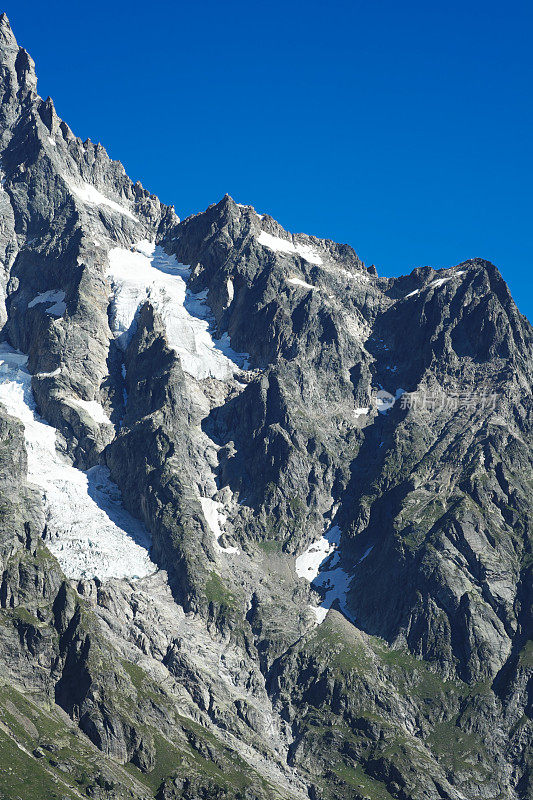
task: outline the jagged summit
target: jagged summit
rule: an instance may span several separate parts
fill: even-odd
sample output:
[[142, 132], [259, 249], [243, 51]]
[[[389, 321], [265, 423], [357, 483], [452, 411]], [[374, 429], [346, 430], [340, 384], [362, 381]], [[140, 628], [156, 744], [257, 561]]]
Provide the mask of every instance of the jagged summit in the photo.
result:
[[379, 278], [349, 246], [286, 230], [273, 218], [227, 196], [184, 221], [125, 173], [100, 144], [78, 139], [35, 90], [33, 62], [16, 43], [4, 14], [0, 26], [3, 101], [0, 114], [0, 626], [0, 796], [110, 800], [435, 800], [524, 800], [533, 792], [531, 702], [532, 559], [531, 520], [533, 336], [495, 266], [477, 258], [443, 271], [424, 266], [398, 278]]
[[7, 17], [4, 12], [0, 17], [0, 63], [3, 69], [2, 79], [5, 85], [3, 103], [7, 102], [5, 97], [16, 81], [19, 92], [26, 93], [35, 93], [37, 82], [35, 71], [35, 65], [31, 57], [26, 50], [18, 45]]
[[18, 50], [18, 46], [8, 18], [5, 12], [0, 13], [0, 42], [2, 50], [5, 50], [14, 47]]

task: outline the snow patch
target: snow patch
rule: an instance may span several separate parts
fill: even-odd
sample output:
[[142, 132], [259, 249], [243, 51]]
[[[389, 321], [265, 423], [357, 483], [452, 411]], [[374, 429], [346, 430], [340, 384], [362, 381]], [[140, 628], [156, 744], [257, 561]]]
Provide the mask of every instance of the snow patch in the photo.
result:
[[38, 416], [31, 388], [31, 375], [26, 368], [27, 356], [2, 343], [0, 347], [0, 400], [6, 407], [8, 412], [23, 422], [28, 461], [28, 480], [40, 490], [44, 505], [50, 538], [46, 545], [56, 557], [67, 577], [74, 579], [98, 577], [102, 579], [113, 577], [142, 577], [157, 570], [148, 553], [151, 543], [150, 537], [144, 526], [123, 509], [119, 489], [110, 479], [108, 468], [97, 466], [85, 472], [76, 469], [63, 459], [56, 449], [56, 430]]
[[231, 278], [228, 278], [226, 283], [226, 287], [228, 296], [228, 306], [232, 303], [234, 296], [234, 286], [233, 282]]
[[69, 190], [81, 201], [89, 205], [106, 206], [119, 213], [136, 221], [136, 218], [129, 209], [108, 198], [99, 191], [92, 185], [88, 183], [77, 184], [71, 179], [65, 178]]
[[226, 524], [227, 519], [221, 510], [222, 504], [210, 498], [201, 497], [200, 502], [204, 516], [209, 527], [215, 537], [215, 547], [218, 552], [223, 552], [227, 554], [239, 554], [239, 548], [232, 546], [224, 548], [217, 542], [223, 533], [222, 527]]
[[339, 565], [340, 557], [338, 547], [340, 542], [341, 532], [339, 526], [334, 526], [322, 536], [320, 540], [310, 545], [305, 552], [296, 559], [296, 572], [298, 576], [304, 578], [323, 593], [323, 599], [319, 606], [309, 606], [315, 615], [318, 624], [322, 623], [333, 604], [337, 603], [344, 614], [350, 619], [352, 618], [347, 608], [346, 602], [347, 594], [352, 577]]
[[320, 540], [311, 544], [304, 553], [297, 557], [295, 567], [298, 577], [304, 578], [310, 582], [314, 581], [318, 575], [320, 566], [324, 561], [335, 549], [335, 544], [327, 539], [324, 535]]
[[310, 290], [314, 290], [316, 287], [308, 283], [307, 283], [301, 279], [295, 277], [291, 277], [286, 279], [288, 283], [304, 288]]
[[56, 147], [56, 143], [54, 139], [51, 137], [46, 137], [48, 138], [48, 142], [54, 147]]
[[118, 247], [112, 248], [109, 253], [108, 277], [112, 288], [111, 326], [120, 347], [124, 350], [135, 330], [135, 316], [143, 303], [149, 301], [160, 315], [164, 323], [168, 342], [180, 358], [183, 369], [198, 380], [211, 377], [227, 381], [242, 369], [248, 369], [248, 354], [235, 352], [231, 347], [228, 333], [216, 341], [210, 334], [211, 312], [206, 302], [206, 291], [194, 294], [187, 290], [186, 282], [190, 274], [190, 268], [178, 262], [174, 256], [166, 254], [162, 248], [144, 240], [130, 250]]
[[54, 370], [50, 372], [46, 372], [38, 373], [37, 372], [34, 377], [41, 378], [55, 377], [61, 374], [62, 369], [61, 365], [60, 367], [58, 367]]
[[[441, 286], [448, 281], [452, 280], [452, 278], [461, 276], [467, 273], [463, 270], [459, 270], [451, 275], [444, 277], [436, 279], [429, 283], [426, 288], [437, 288]], [[419, 294], [421, 290], [418, 289], [405, 295], [405, 299], [415, 296]]]
[[450, 280], [451, 280], [451, 277], [443, 277], [445, 278], [440, 278], [433, 281], [429, 284], [429, 287], [433, 288], [437, 288], [441, 286]]
[[276, 252], [283, 252], [298, 255], [310, 263], [318, 265], [322, 265], [322, 260], [319, 254], [309, 245], [298, 243], [295, 244], [289, 241], [272, 235], [262, 230], [256, 240], [261, 244]]
[[354, 410], [354, 414], [356, 417], [360, 416], [364, 416], [368, 414], [372, 408], [368, 407], [366, 408], [357, 408]]
[[94, 400], [88, 401], [72, 397], [66, 398], [67, 402], [84, 410], [94, 419], [94, 421], [100, 424], [111, 425], [112, 423], [100, 402]]
[[46, 313], [50, 314], [57, 317], [61, 317], [66, 312], [65, 296], [65, 292], [60, 290], [49, 290], [49, 291], [39, 294], [28, 303], [28, 309], [42, 303], [51, 304], [46, 309]]

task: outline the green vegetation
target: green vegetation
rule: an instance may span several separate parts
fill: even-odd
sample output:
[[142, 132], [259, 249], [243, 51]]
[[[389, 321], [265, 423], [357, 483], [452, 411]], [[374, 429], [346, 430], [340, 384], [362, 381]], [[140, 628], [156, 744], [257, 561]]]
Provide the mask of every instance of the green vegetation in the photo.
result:
[[59, 800], [65, 797], [72, 798], [77, 796], [69, 785], [50, 768], [46, 759], [37, 760], [34, 756], [21, 749], [8, 735], [4, 730], [0, 729], [0, 796], [7, 798], [20, 797], [26, 800]]
[[282, 551], [282, 542], [278, 540], [272, 539], [266, 539], [268, 540], [259, 541], [258, 544], [259, 548], [267, 555], [276, 554], [280, 554]]
[[40, 627], [42, 623], [38, 619], [35, 615], [33, 615], [25, 606], [17, 606], [15, 609], [5, 611], [7, 617], [11, 617], [13, 620], [21, 622], [28, 626]]
[[222, 609], [230, 609], [234, 607], [235, 603], [234, 595], [225, 587], [219, 575], [215, 572], [211, 571], [205, 586], [205, 596], [208, 602], [220, 607]]
[[487, 755], [482, 744], [475, 735], [462, 731], [452, 720], [436, 724], [429, 736], [427, 742], [442, 764], [455, 772], [475, 772], [480, 782], [490, 777], [490, 771], [482, 766], [480, 762], [488, 763]]
[[[170, 742], [158, 733], [154, 733], [155, 763], [153, 770], [148, 773], [142, 773], [134, 764], [127, 764], [125, 768], [130, 774], [140, 781], [155, 795], [164, 781], [176, 775], [189, 778], [195, 776], [201, 781], [236, 793], [234, 797], [239, 797], [241, 792], [252, 784], [252, 775], [264, 786], [263, 782], [257, 775], [251, 774], [250, 768], [242, 761], [218, 742], [214, 736], [197, 725], [187, 720], [180, 718], [186, 737], [179, 744]], [[198, 750], [214, 755], [214, 760], [204, 757]], [[191, 743], [196, 741], [198, 749]]]
[[130, 763], [125, 766], [125, 769], [143, 783], [155, 794], [159, 788], [164, 779], [178, 771], [182, 767], [187, 765], [182, 753], [173, 745], [161, 736], [154, 736], [155, 754], [155, 762], [154, 769], [148, 773], [142, 773], [137, 767]]
[[528, 669], [533, 667], [533, 640], [529, 639], [526, 643], [522, 649], [519, 656], [519, 662], [522, 667]]
[[306, 503], [300, 498], [295, 496], [290, 496], [288, 499], [288, 504], [291, 511], [294, 516], [300, 518], [304, 516], [306, 511], [307, 507]]
[[361, 640], [354, 636], [348, 637], [345, 631], [337, 629], [328, 619], [315, 629], [308, 642], [309, 646], [317, 656], [321, 656], [326, 659], [329, 667], [339, 669], [343, 674], [354, 672], [358, 674], [362, 674], [373, 669], [371, 656]]
[[306, 741], [306, 747], [315, 753], [321, 753], [323, 760], [323, 775], [318, 780], [324, 792], [323, 797], [329, 800], [351, 800], [355, 797], [362, 797], [371, 800], [393, 800], [383, 782], [372, 777], [365, 769], [365, 763], [380, 754], [367, 734], [368, 729], [373, 728], [388, 740], [393, 739], [395, 731], [381, 717], [371, 712], [362, 714], [349, 725], [337, 716], [323, 709], [318, 713], [311, 708], [305, 716], [302, 728]]
[[[18, 797], [28, 800], [54, 800], [66, 797], [73, 799], [86, 794], [86, 790], [92, 785], [103, 787], [112, 783], [131, 788], [135, 795], [140, 797], [138, 785], [146, 787], [147, 795], [154, 796], [164, 780], [177, 774], [188, 777], [194, 776], [201, 782], [217, 786], [237, 798], [252, 784], [263, 789], [265, 798], [275, 796], [260, 776], [254, 773], [243, 760], [202, 726], [169, 710], [174, 719], [174, 728], [180, 740], [173, 742], [147, 726], [144, 733], [153, 738], [155, 749], [155, 763], [152, 772], [144, 773], [131, 763], [123, 767], [112, 763], [112, 778], [109, 778], [109, 764], [104, 755], [98, 752], [75, 726], [61, 718], [52, 706], [45, 709], [11, 687], [0, 687], [0, 799]], [[123, 661], [123, 666], [142, 696], [152, 680], [139, 666]], [[39, 756], [32, 754], [39, 747]]]
[[[0, 734], [5, 735], [0, 741], [0, 799], [18, 797], [28, 800], [52, 800], [56, 798], [85, 796], [85, 789], [104, 780], [101, 773], [109, 773], [109, 765], [105, 756], [97, 751], [80, 731], [61, 716], [52, 705], [48, 708], [37, 704], [11, 686], [0, 688]], [[17, 790], [9, 773], [2, 762], [4, 758], [10, 765], [9, 756], [14, 751], [21, 760], [13, 770], [17, 778], [21, 777], [28, 791]], [[122, 785], [136, 789], [136, 784], [128, 778], [120, 766], [113, 763], [113, 772]], [[40, 758], [32, 754], [37, 747], [40, 752]], [[10, 789], [14, 792], [2, 796]], [[10, 744], [4, 743], [5, 736]]]
[[149, 679], [147, 673], [140, 667], [136, 664], [122, 659], [122, 665], [130, 678], [130, 679], [134, 686], [138, 691], [142, 691], [146, 689], [146, 684]]
[[[153, 681], [143, 668], [136, 664], [122, 659], [121, 663], [137, 692], [138, 700], [148, 700], [156, 704], [160, 707], [170, 710], [170, 703], [169, 699], [159, 685]], [[126, 707], [130, 707], [132, 704], [131, 698], [121, 698]]]
[[344, 763], [340, 763], [335, 765], [332, 770], [334, 774], [338, 779], [351, 788], [356, 790], [360, 795], [371, 800], [394, 800], [393, 796], [388, 792], [384, 784], [369, 776], [364, 770], [362, 765], [358, 764], [351, 766]]

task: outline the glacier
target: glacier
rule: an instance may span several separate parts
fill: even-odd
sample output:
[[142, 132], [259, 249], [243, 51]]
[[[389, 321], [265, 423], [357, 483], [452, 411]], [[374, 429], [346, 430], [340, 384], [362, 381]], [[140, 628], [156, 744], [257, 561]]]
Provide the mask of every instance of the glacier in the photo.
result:
[[151, 537], [143, 525], [123, 508], [118, 487], [111, 481], [107, 467], [96, 466], [85, 472], [74, 468], [58, 451], [56, 445], [56, 429], [42, 420], [37, 412], [31, 386], [31, 375], [27, 368], [27, 356], [13, 349], [6, 343], [0, 343], [0, 399], [9, 413], [23, 423], [28, 463], [28, 480], [40, 491], [45, 509], [47, 530], [46, 544], [58, 560], [65, 574], [71, 579], [94, 578], [141, 578], [156, 571], [156, 567], [150, 558]]
[[198, 380], [210, 377], [226, 381], [248, 368], [248, 354], [235, 352], [231, 347], [227, 333], [217, 340], [211, 336], [211, 311], [206, 302], [206, 292], [195, 294], [187, 291], [186, 282], [190, 274], [190, 268], [178, 262], [175, 256], [169, 255], [159, 246], [145, 240], [134, 245], [131, 249], [115, 247], [110, 250], [107, 276], [112, 288], [111, 307], [111, 326], [119, 346], [124, 350], [135, 330], [135, 315], [144, 302], [149, 301], [162, 318], [169, 346], [179, 355], [183, 370]]

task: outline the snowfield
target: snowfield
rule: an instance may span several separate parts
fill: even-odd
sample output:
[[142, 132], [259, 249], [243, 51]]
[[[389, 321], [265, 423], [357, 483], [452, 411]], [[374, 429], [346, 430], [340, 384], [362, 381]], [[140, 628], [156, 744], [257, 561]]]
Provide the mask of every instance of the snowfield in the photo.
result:
[[[136, 314], [144, 302], [149, 301], [162, 319], [168, 343], [179, 357], [184, 371], [199, 381], [210, 377], [223, 381], [232, 380], [248, 368], [248, 354], [235, 352], [231, 347], [229, 335], [225, 333], [218, 339], [213, 338], [210, 331], [212, 313], [206, 301], [207, 291], [195, 294], [186, 290], [191, 268], [178, 262], [175, 256], [169, 255], [160, 247], [145, 240], [138, 243], [130, 249], [115, 247], [109, 251], [108, 278], [112, 288], [111, 307], [111, 326], [119, 346], [124, 350], [136, 330]], [[215, 498], [217, 493], [216, 482], [213, 474], [212, 497], [198, 496], [206, 522], [214, 536], [216, 552], [238, 555], [239, 551], [236, 547], [222, 547], [219, 542], [226, 520], [222, 504]], [[228, 300], [232, 302], [234, 291], [233, 282], [227, 280]]]
[[[111, 425], [112, 423], [101, 404], [97, 401], [86, 401], [78, 398], [69, 397], [65, 399], [68, 403], [85, 411], [99, 424]], [[53, 375], [49, 372], [49, 376]]]
[[436, 279], [429, 283], [426, 287], [422, 287], [422, 290], [414, 290], [406, 295], [404, 299], [405, 299], [419, 295], [421, 291], [425, 289], [433, 288], [437, 288], [443, 285], [454, 278], [459, 277], [467, 273], [463, 270], [458, 270], [450, 275]]
[[136, 220], [136, 218], [129, 209], [108, 198], [100, 192], [91, 184], [84, 182], [80, 184], [69, 178], [64, 178], [69, 190], [82, 202], [87, 205], [106, 206], [116, 212], [133, 220]]
[[168, 342], [180, 358], [183, 370], [198, 380], [212, 377], [221, 380], [229, 380], [243, 369], [248, 369], [248, 354], [232, 351], [227, 333], [216, 341], [210, 334], [211, 312], [206, 302], [206, 292], [194, 294], [187, 290], [186, 283], [190, 273], [190, 268], [180, 263], [161, 248], [147, 241], [141, 241], [132, 250], [116, 247], [110, 250], [108, 276], [112, 289], [111, 308], [111, 325], [120, 347], [125, 349], [135, 330], [135, 317], [139, 308], [144, 302], [149, 301], [160, 315], [165, 327]]
[[98, 577], [102, 579], [113, 577], [143, 577], [157, 570], [149, 556], [151, 539], [144, 526], [122, 507], [119, 490], [109, 477], [109, 471], [100, 465], [85, 472], [75, 469], [56, 450], [56, 429], [40, 419], [36, 411], [31, 386], [31, 376], [26, 367], [27, 356], [14, 350], [8, 344], [0, 343], [0, 399], [9, 413], [23, 422], [28, 461], [28, 480], [39, 489], [43, 498], [49, 537], [46, 541], [48, 547], [57, 558], [67, 577], [74, 579]]
[[65, 292], [60, 290], [51, 290], [46, 292], [39, 294], [28, 303], [28, 308], [32, 308], [38, 304], [47, 304], [46, 313], [60, 318], [66, 312], [65, 296]]
[[215, 547], [218, 552], [223, 552], [229, 554], [239, 554], [239, 548], [232, 546], [223, 548], [218, 541], [223, 533], [222, 529], [228, 519], [221, 510], [223, 506], [221, 503], [211, 498], [201, 497], [200, 502], [204, 516], [209, 527], [215, 538]]
[[352, 619], [346, 605], [347, 594], [352, 577], [342, 567], [338, 566], [340, 555], [337, 551], [340, 542], [341, 532], [338, 526], [334, 526], [322, 536], [320, 540], [311, 544], [304, 553], [296, 559], [296, 571], [298, 576], [304, 578], [316, 588], [324, 593], [323, 601], [317, 606], [310, 606], [319, 624], [323, 622], [329, 610], [335, 602], [338, 602], [340, 609], [348, 618]]
[[308, 290], [314, 290], [316, 287], [296, 277], [290, 277], [286, 279], [288, 283], [297, 286], [304, 288]]
[[[330, 608], [336, 603], [344, 615], [353, 622], [354, 620], [347, 607], [347, 595], [353, 576], [349, 574], [339, 565], [340, 557], [338, 550], [341, 536], [341, 532], [339, 526], [333, 526], [318, 541], [311, 544], [304, 553], [296, 558], [296, 572], [298, 576], [305, 579], [323, 593], [323, 599], [319, 606], [310, 606], [311, 611], [315, 614], [318, 625], [323, 622]], [[370, 545], [357, 563], [358, 564], [365, 560], [374, 547]]]
[[309, 245], [298, 243], [294, 244], [287, 240], [272, 235], [262, 230], [256, 240], [262, 245], [276, 252], [283, 252], [300, 256], [310, 263], [317, 265], [322, 265], [322, 259], [318, 253]]

